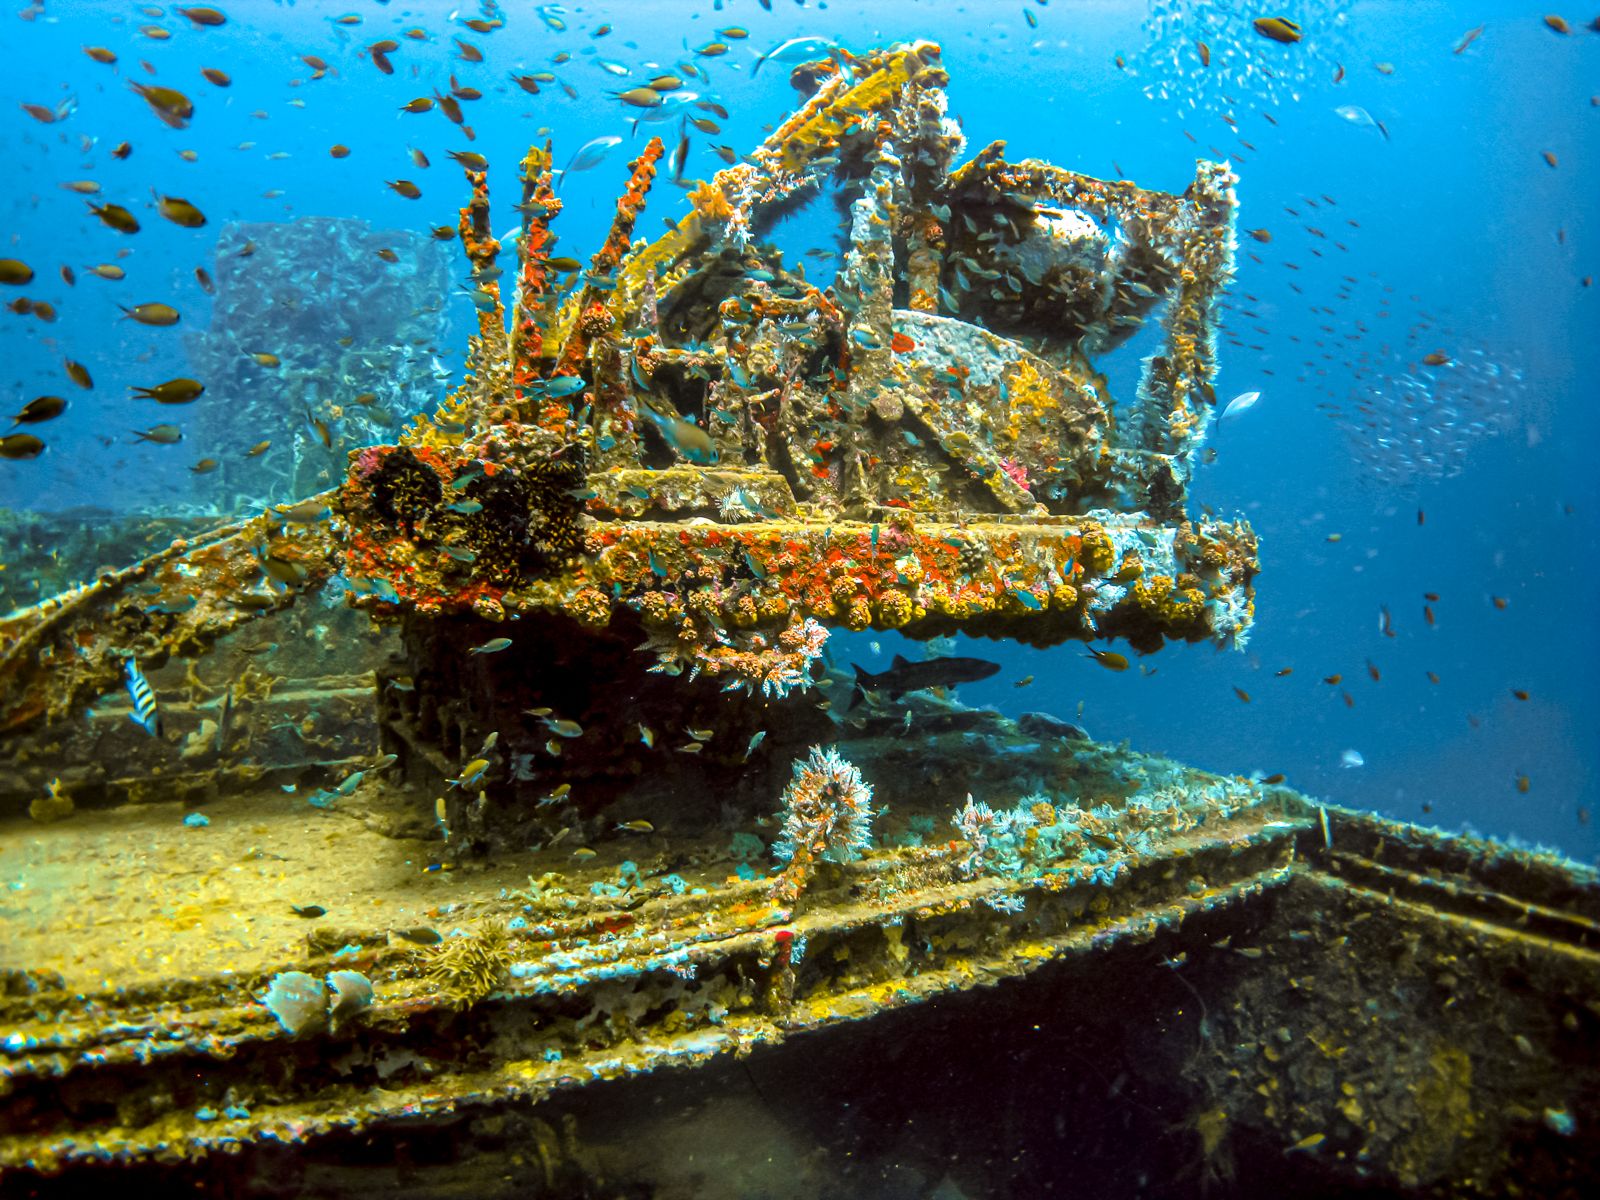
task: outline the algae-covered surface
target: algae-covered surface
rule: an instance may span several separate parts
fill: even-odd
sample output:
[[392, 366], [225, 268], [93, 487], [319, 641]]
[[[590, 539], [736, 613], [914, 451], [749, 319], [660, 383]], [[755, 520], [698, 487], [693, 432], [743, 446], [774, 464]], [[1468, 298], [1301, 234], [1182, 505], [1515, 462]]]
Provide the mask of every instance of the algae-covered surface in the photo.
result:
[[[559, 851], [460, 867], [442, 862], [443, 843], [403, 834], [418, 831], [410, 812], [417, 799], [370, 784], [341, 811], [320, 810], [276, 787], [232, 794], [196, 810], [165, 802], [78, 811], [67, 821], [43, 827], [23, 817], [0, 826], [0, 877], [6, 885], [0, 908], [0, 970], [58, 974], [69, 992], [140, 986], [227, 973], [249, 976], [306, 955], [308, 935], [323, 929], [360, 931], [363, 937], [449, 925], [451, 911], [470, 898], [526, 885], [529, 874], [571, 865]], [[326, 914], [304, 918], [294, 911], [315, 906]], [[207, 824], [186, 825], [198, 812]]]

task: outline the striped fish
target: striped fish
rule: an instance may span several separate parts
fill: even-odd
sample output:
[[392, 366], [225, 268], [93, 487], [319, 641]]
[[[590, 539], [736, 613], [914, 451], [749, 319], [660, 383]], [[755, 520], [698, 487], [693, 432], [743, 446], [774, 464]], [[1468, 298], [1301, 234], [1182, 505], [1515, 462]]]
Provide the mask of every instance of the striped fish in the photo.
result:
[[153, 691], [137, 665], [136, 660], [130, 656], [125, 661], [125, 685], [133, 707], [130, 718], [152, 736], [162, 736], [162, 725]]

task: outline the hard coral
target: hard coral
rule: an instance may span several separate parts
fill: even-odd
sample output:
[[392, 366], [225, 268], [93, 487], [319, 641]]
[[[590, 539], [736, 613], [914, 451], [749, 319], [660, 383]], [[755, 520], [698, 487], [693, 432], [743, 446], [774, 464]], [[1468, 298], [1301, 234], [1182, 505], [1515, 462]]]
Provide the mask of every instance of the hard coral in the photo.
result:
[[454, 1007], [465, 1010], [490, 994], [506, 977], [512, 958], [508, 935], [501, 925], [491, 920], [483, 923], [467, 935], [445, 939], [427, 953], [425, 967], [427, 980], [440, 994], [441, 998]]

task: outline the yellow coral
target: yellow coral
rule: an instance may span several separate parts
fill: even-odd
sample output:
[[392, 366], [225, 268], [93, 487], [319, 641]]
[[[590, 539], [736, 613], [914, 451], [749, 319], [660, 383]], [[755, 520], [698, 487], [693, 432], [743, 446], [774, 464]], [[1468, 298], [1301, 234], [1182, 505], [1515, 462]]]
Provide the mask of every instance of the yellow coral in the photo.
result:
[[1081, 545], [1079, 561], [1086, 571], [1102, 575], [1110, 571], [1115, 564], [1116, 558], [1115, 544], [1103, 528], [1097, 524], [1085, 525], [1080, 535]]
[[722, 189], [713, 181], [702, 181], [689, 192], [689, 199], [694, 210], [704, 218], [712, 220], [725, 220], [733, 215], [733, 208]]
[[602, 628], [609, 622], [611, 615], [611, 603], [605, 593], [593, 587], [586, 587], [579, 590], [573, 599], [569, 608], [570, 614], [582, 624], [591, 628]]
[[889, 628], [900, 628], [913, 619], [915, 608], [910, 598], [902, 592], [890, 592], [879, 598], [878, 615], [880, 623]]

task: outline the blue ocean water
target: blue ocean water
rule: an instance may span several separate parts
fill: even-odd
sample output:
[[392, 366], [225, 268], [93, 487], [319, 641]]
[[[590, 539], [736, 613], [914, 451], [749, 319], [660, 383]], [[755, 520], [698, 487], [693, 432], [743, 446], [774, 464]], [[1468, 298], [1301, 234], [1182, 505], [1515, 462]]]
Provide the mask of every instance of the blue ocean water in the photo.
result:
[[[356, 216], [385, 231], [453, 224], [466, 190], [446, 151], [479, 150], [508, 213], [517, 161], [531, 139], [553, 137], [558, 163], [601, 134], [624, 139], [609, 159], [562, 181], [561, 251], [586, 257], [603, 237], [628, 158], [652, 131], [674, 138], [678, 124], [640, 127], [611, 94], [685, 58], [705, 68], [702, 90], [729, 110], [720, 135], [692, 135], [687, 177], [716, 171], [713, 143], [748, 151], [795, 105], [784, 64], [751, 72], [757, 55], [794, 36], [825, 36], [856, 50], [919, 37], [939, 42], [971, 153], [991, 141], [1087, 173], [1181, 191], [1200, 157], [1228, 157], [1239, 176], [1240, 244], [1217, 390], [1224, 398], [1259, 389], [1261, 401], [1215, 433], [1190, 503], [1248, 516], [1262, 539], [1254, 634], [1242, 653], [1171, 645], [1124, 673], [1107, 673], [1074, 644], [1038, 652], [996, 643], [966, 649], [1002, 662], [1000, 675], [962, 690], [963, 700], [1078, 719], [1094, 734], [1224, 771], [1278, 773], [1314, 796], [1411, 820], [1544, 843], [1585, 861], [1596, 858], [1596, 582], [1597, 312], [1600, 37], [1575, 13], [1566, 34], [1549, 27], [1543, 9], [1519, 4], [1284, 4], [1304, 40], [1285, 46], [1256, 35], [1244, 5], [1160, 3], [796, 3], [792, 0], [535, 5], [228, 3], [220, 27], [192, 25], [173, 5], [48, 2], [5, 14], [3, 256], [28, 261], [37, 278], [12, 293], [53, 304], [56, 319], [0, 312], [8, 411], [43, 393], [68, 397], [68, 413], [36, 429], [49, 449], [31, 461], [0, 461], [0, 507], [224, 510], [219, 477], [190, 470], [205, 457], [241, 456], [252, 444], [133, 444], [128, 431], [196, 416], [128, 399], [128, 390], [191, 372], [180, 334], [207, 326], [211, 302], [193, 269], [217, 272], [216, 235], [227, 223]], [[258, 408], [261, 440], [304, 429], [304, 410], [263, 379], [247, 393], [201, 399]], [[452, 283], [443, 335], [417, 351], [458, 373], [475, 311]], [[474, 141], [438, 113], [400, 113], [407, 100], [450, 89], [452, 76], [484, 95], [463, 104]], [[128, 84], [175, 86], [195, 102], [187, 128], [168, 128]], [[871, 668], [907, 646], [892, 636], [837, 637], [834, 652]], [[152, 328], [123, 319], [117, 306], [160, 301], [183, 314], [178, 328]], [[183, 229], [157, 215], [151, 191], [192, 200], [209, 222]], [[104, 227], [85, 199], [126, 204], [143, 226], [131, 236]], [[1107, 364], [1115, 390], [1127, 396], [1144, 349], [1137, 344]], [[682, 211], [682, 192], [658, 185], [640, 231]], [[694, 54], [731, 24], [749, 31], [720, 56]], [[382, 37], [400, 42], [385, 76], [362, 49]], [[531, 96], [507, 77], [548, 69], [560, 79]], [[92, 392], [66, 382], [64, 357], [91, 370]], [[89, 275], [96, 262], [122, 266], [120, 282]], [[77, 179], [102, 185], [90, 198], [61, 186]], [[94, 62], [82, 47], [106, 46], [118, 61]], [[505, 16], [487, 35], [463, 22]], [[779, 241], [808, 239], [800, 220]], [[386, 185], [414, 181], [418, 200]]]

